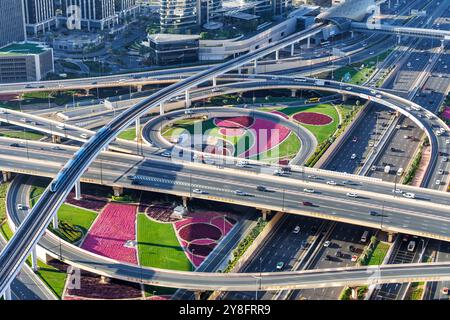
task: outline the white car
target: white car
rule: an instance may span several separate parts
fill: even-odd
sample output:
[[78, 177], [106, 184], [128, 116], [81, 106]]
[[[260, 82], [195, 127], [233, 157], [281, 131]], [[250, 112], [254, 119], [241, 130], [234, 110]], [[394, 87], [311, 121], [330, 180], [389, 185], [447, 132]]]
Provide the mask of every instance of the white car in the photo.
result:
[[443, 169], [439, 169], [438, 172], [439, 175], [443, 175], [444, 174], [444, 170]]
[[403, 192], [401, 189], [397, 188], [395, 189], [393, 189], [392, 192], [398, 194], [402, 194]]
[[356, 198], [358, 197], [358, 194], [353, 192], [348, 192], [345, 194], [349, 197]]
[[81, 136], [79, 137], [86, 139], [88, 139], [89, 136], [87, 134], [83, 133], [79, 135]]
[[440, 185], [441, 184], [441, 180], [436, 180], [435, 183], [436, 185]]
[[235, 190], [234, 193], [236, 195], [242, 196], [246, 196], [247, 194], [247, 193], [240, 190]]
[[358, 260], [358, 256], [357, 255], [353, 255], [351, 258], [352, 263], [353, 262], [356, 262]]
[[166, 157], [171, 157], [171, 152], [169, 151], [163, 151], [165, 152], [161, 153], [161, 156]]
[[325, 241], [323, 245], [325, 247], [329, 247], [331, 245], [331, 241]]
[[351, 156], [351, 160], [357, 159], [356, 158], [356, 154], [353, 153]]
[[194, 188], [192, 192], [196, 194], [202, 194], [206, 193], [202, 190], [197, 188], [195, 190]]
[[303, 191], [309, 193], [313, 193], [316, 191], [314, 189], [306, 188], [304, 188]]
[[411, 199], [414, 199], [415, 198], [415, 194], [410, 192], [407, 192], [402, 194], [403, 196], [403, 197]]
[[325, 183], [328, 185], [330, 185], [335, 186], [336, 184], [336, 182], [332, 180], [330, 180]]
[[447, 162], [448, 160], [448, 159], [445, 155], [442, 159], [442, 162]]
[[17, 210], [23, 210], [24, 208], [22, 204], [17, 204]]
[[297, 225], [294, 229], [293, 232], [294, 234], [298, 234], [300, 231], [300, 226]]
[[445, 143], [446, 141], [446, 144], [450, 144], [450, 139], [446, 139]]

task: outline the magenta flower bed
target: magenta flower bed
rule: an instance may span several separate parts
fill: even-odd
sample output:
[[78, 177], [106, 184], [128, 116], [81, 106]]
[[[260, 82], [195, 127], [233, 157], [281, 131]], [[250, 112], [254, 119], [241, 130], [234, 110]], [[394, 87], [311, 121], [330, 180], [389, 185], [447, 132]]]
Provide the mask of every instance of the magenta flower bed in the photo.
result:
[[256, 119], [255, 122], [250, 129], [255, 138], [256, 136], [255, 142], [247, 151], [239, 155], [239, 157], [249, 158], [261, 153], [268, 151], [282, 142], [287, 138], [291, 131], [286, 127], [277, 123], [268, 120], [262, 119]]
[[241, 116], [237, 117], [217, 118], [214, 119], [214, 124], [219, 127], [224, 128], [240, 128], [245, 127], [243, 128], [249, 127], [254, 123], [254, 119], [251, 117], [244, 116]]
[[446, 107], [443, 113], [443, 117], [446, 119], [450, 119], [450, 107]]
[[135, 248], [129, 248], [125, 247], [125, 243], [129, 240], [135, 240], [136, 236], [135, 224], [136, 216], [136, 206], [125, 204], [110, 203], [105, 208], [89, 231], [81, 247], [91, 252], [105, 256], [119, 261], [137, 264], [136, 252]]
[[90, 210], [93, 210], [99, 212], [103, 209], [108, 202], [105, 198], [100, 197], [92, 195], [84, 194], [80, 200], [76, 200], [74, 199], [75, 195], [75, 193], [71, 192], [67, 198], [66, 201], [67, 203], [83, 208]]
[[304, 124], [309, 125], [327, 125], [333, 122], [333, 119], [329, 116], [321, 113], [311, 112], [301, 112], [294, 115], [293, 118], [297, 121]]
[[230, 231], [237, 221], [234, 217], [227, 216], [225, 220], [223, 214], [215, 212], [192, 212], [190, 216], [182, 220], [175, 222], [174, 224], [180, 244], [185, 250], [186, 255], [195, 266], [199, 266], [216, 246], [219, 241]]

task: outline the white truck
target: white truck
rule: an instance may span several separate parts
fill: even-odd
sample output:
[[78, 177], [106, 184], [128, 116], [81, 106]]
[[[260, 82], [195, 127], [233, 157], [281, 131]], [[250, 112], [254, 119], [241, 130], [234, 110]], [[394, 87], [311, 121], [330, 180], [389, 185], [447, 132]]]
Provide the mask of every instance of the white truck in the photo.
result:
[[391, 166], [390, 165], [386, 165], [384, 169], [384, 172], [387, 174], [389, 174], [391, 170]]

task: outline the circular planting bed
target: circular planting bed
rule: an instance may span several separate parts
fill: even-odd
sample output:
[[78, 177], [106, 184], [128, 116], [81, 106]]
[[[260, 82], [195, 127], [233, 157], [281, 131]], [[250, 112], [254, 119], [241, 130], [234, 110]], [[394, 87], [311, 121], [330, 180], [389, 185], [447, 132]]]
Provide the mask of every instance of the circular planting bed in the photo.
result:
[[333, 122], [333, 118], [327, 115], [321, 113], [311, 112], [301, 112], [299, 113], [298, 113], [293, 116], [294, 120], [295, 120], [303, 124], [310, 125], [327, 125]]
[[179, 234], [180, 238], [188, 242], [198, 239], [209, 239], [218, 240], [221, 238], [222, 234], [221, 230], [217, 227], [211, 224], [207, 223], [192, 223], [184, 226], [179, 230]]
[[202, 245], [194, 244], [190, 243], [187, 248], [190, 253], [193, 254], [204, 257], [208, 256], [215, 246], [215, 244], [206, 245]]

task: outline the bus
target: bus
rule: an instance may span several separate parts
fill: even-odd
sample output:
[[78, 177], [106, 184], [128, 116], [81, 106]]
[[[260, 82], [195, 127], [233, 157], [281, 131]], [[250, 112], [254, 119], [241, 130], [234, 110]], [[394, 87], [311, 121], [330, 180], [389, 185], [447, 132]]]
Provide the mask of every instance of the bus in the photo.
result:
[[316, 97], [312, 98], [311, 98], [307, 100], [306, 99], [306, 103], [315, 103], [320, 102], [320, 98]]
[[365, 243], [367, 240], [367, 236], [368, 238], [369, 233], [368, 231], [364, 231], [363, 235], [361, 237], [360, 241], [361, 243]]

